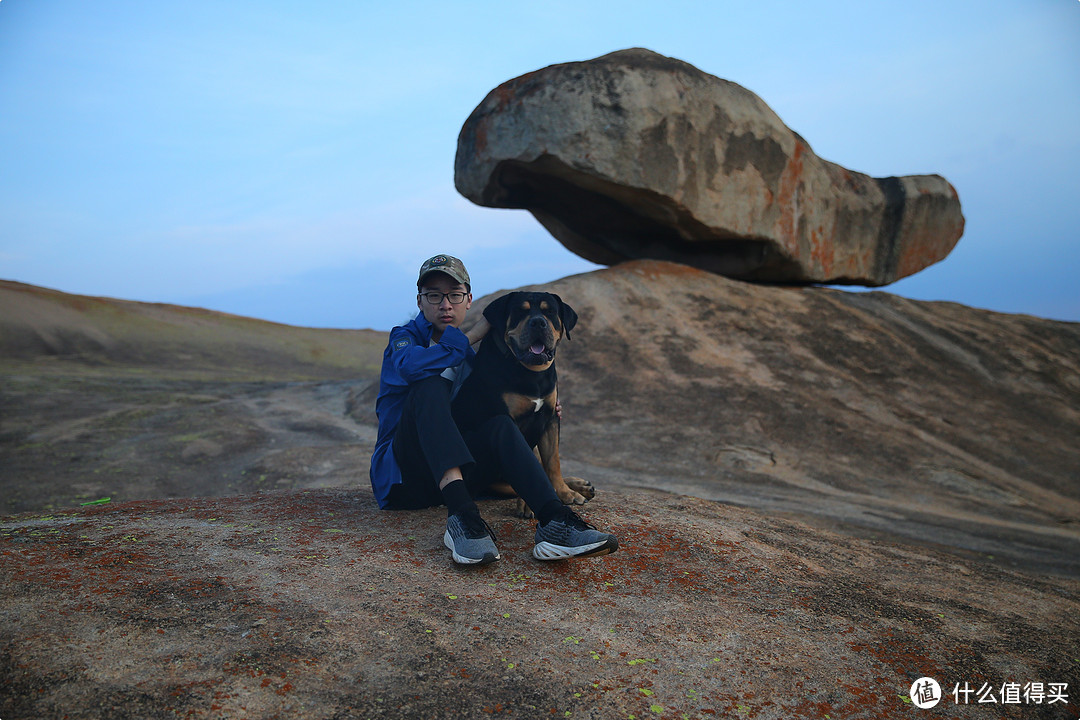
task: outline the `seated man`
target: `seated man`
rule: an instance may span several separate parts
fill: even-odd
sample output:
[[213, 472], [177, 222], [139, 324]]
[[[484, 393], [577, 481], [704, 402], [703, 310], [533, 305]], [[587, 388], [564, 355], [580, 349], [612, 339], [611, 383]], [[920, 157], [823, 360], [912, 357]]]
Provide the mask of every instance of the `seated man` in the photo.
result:
[[491, 327], [483, 317], [466, 335], [459, 329], [472, 303], [470, 277], [459, 259], [441, 254], [422, 263], [417, 283], [419, 315], [408, 324], [393, 328], [384, 355], [376, 408], [380, 430], [371, 463], [370, 477], [376, 501], [382, 509], [416, 509], [445, 503], [449, 513], [443, 541], [459, 564], [487, 564], [500, 558], [493, 531], [481, 517], [472, 495], [500, 479], [507, 482], [534, 511], [538, 521], [533, 555], [539, 560], [597, 556], [613, 552], [618, 546], [616, 538], [585, 523], [558, 499], [539, 461], [507, 413], [463, 435], [450, 416], [454, 382], [465, 363], [476, 354], [470, 346], [480, 341]]

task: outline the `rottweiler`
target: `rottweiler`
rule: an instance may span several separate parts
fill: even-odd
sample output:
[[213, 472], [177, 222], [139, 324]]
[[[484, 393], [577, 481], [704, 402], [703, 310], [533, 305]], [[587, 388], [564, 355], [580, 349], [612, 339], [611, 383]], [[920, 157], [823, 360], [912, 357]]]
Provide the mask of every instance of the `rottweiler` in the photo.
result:
[[[562, 476], [559, 452], [560, 421], [555, 411], [558, 395], [557, 375], [554, 363], [557, 346], [562, 339], [568, 338], [578, 319], [577, 313], [557, 295], [551, 293], [517, 291], [500, 297], [490, 303], [482, 313], [492, 327], [478, 348], [470, 373], [463, 383], [452, 407], [454, 419], [462, 429], [474, 428], [494, 415], [510, 414], [528, 444], [536, 451], [555, 492], [564, 504], [583, 504], [596, 495], [593, 486], [587, 480]], [[532, 510], [519, 498], [518, 513], [521, 517], [533, 517]], [[514, 494], [507, 484], [498, 484], [493, 490], [510, 495]]]

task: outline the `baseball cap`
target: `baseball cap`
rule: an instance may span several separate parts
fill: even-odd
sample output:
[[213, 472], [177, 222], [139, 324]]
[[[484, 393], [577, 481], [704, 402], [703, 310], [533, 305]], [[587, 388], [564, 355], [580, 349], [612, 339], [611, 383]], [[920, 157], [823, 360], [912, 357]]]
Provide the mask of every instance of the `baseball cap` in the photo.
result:
[[445, 254], [441, 254], [432, 257], [425, 261], [420, 268], [417, 282], [418, 286], [422, 285], [425, 276], [432, 272], [442, 272], [464, 285], [471, 287], [470, 277], [462, 261], [455, 257]]

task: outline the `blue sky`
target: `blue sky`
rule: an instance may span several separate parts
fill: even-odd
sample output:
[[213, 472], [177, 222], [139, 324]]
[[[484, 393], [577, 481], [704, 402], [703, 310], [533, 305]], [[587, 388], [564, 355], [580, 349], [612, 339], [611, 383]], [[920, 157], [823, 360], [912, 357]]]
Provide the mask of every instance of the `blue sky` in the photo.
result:
[[489, 91], [507, 79], [554, 63], [588, 59], [625, 47], [644, 47], [681, 59], [756, 92], [825, 159], [874, 176], [940, 173], [957, 187], [967, 221], [966, 233], [947, 260], [884, 289], [912, 298], [953, 301], [991, 309], [1080, 322], [1080, 0], [845, 2], [714, 1], [710, 2], [303, 2], [200, 0], [178, 3], [117, 0], [0, 0], [0, 277], [76, 293], [198, 306], [298, 325], [387, 329], [414, 314], [415, 271], [425, 256], [448, 251], [465, 259], [479, 295], [595, 269], [563, 248], [527, 212], [480, 208], [459, 197], [453, 188], [453, 162], [460, 125]]

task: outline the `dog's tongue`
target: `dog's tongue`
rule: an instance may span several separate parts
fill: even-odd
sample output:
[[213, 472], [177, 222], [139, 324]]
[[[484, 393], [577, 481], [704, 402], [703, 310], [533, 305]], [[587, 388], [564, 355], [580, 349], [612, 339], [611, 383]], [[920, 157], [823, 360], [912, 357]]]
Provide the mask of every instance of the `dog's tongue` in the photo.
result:
[[534, 344], [530, 347], [530, 352], [537, 355], [540, 355], [544, 353], [546, 348], [543, 344], [538, 343]]

